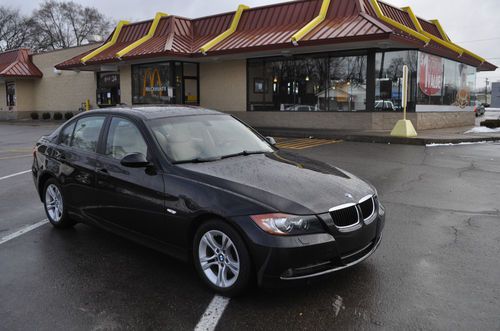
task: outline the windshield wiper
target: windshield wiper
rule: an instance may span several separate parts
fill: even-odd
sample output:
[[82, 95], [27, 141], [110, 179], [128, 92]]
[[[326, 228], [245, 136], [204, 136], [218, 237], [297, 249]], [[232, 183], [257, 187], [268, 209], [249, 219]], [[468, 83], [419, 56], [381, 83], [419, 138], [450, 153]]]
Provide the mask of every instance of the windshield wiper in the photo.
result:
[[263, 151], [249, 151], [245, 150], [237, 153], [225, 155], [220, 157], [220, 159], [231, 158], [231, 157], [244, 156], [256, 154], [263, 154], [267, 152]]
[[172, 162], [174, 164], [193, 163], [199, 163], [210, 162], [215, 161], [221, 159], [218, 157], [212, 157], [208, 158], [196, 158], [187, 160], [183, 160]]
[[244, 156], [256, 154], [263, 154], [267, 152], [263, 151], [248, 151], [244, 150], [244, 151], [232, 154], [225, 155], [221, 156], [212, 157], [204, 158], [196, 158], [188, 160], [182, 160], [173, 162], [173, 164], [194, 163], [198, 163], [211, 162], [223, 159], [240, 156]]

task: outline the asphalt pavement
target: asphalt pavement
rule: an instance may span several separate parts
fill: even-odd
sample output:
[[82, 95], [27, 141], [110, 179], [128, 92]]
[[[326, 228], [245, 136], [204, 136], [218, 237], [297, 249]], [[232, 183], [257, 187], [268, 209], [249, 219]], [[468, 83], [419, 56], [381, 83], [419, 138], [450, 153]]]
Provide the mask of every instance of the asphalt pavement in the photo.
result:
[[[219, 311], [218, 330], [374, 330], [378, 329], [459, 330], [500, 330], [500, 143], [436, 147], [338, 142], [330, 144], [314, 144], [294, 152], [336, 165], [369, 180], [378, 188], [380, 199], [387, 207], [386, 226], [382, 243], [378, 251], [362, 264], [327, 277], [297, 287], [274, 289], [253, 289], [243, 297], [231, 299], [223, 311]], [[137, 329], [192, 330], [205, 315], [214, 296], [198, 279], [192, 267], [104, 231], [80, 224], [71, 230], [59, 231], [45, 224], [0, 245], [0, 330], [108, 330]], [[46, 218], [29, 173], [6, 177], [31, 169], [31, 147], [37, 138], [55, 128], [53, 124], [28, 125], [0, 123], [0, 239]]]

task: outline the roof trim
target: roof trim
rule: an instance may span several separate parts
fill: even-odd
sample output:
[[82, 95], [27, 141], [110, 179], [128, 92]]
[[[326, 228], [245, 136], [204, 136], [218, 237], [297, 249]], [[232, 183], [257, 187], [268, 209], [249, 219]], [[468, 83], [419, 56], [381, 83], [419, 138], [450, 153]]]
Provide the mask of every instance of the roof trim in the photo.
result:
[[448, 36], [445, 32], [442, 26], [439, 21], [440, 20], [435, 19], [434, 20], [430, 20], [429, 22], [435, 25], [440, 33], [444, 40], [448, 42], [451, 42], [450, 38]]
[[452, 42], [447, 35], [439, 21], [440, 20], [434, 19], [434, 20], [430, 20], [431, 23], [435, 25], [438, 29], [441, 35], [451, 44], [458, 48], [464, 53], [464, 52], [482, 63], [488, 62], [484, 58]]
[[330, 0], [323, 0], [319, 13], [315, 18], [308, 23], [298, 31], [291, 37], [291, 41], [294, 46], [298, 46], [298, 41], [302, 39], [302, 38], [325, 20], [329, 6], [330, 6]]
[[382, 11], [378, 2], [378, 0], [370, 0], [371, 3], [374, 8], [376, 14], [379, 19], [399, 29], [420, 40], [426, 44], [424, 45], [428, 45], [431, 39], [428, 37], [402, 24], [386, 16], [385, 15]]
[[151, 26], [147, 34], [138, 40], [116, 53], [116, 58], [120, 59], [126, 54], [133, 50], [153, 37], [155, 33], [161, 19], [161, 18], [166, 17], [169, 15], [161, 12], [157, 12], [154, 18]]
[[402, 10], [408, 13], [413, 23], [417, 29], [418, 32], [429, 38], [433, 41], [453, 51], [459, 55], [460, 56], [462, 56], [464, 52], [461, 48], [451, 43], [441, 39], [429, 33], [423, 29], [418, 19], [411, 8], [411, 7], [407, 6], [409, 7], [403, 7]]
[[130, 22], [122, 20], [123, 21], [120, 21], [115, 29], [113, 34], [110, 40], [106, 43], [85, 56], [81, 58], [81, 63], [84, 64], [89, 60], [93, 58], [105, 50], [109, 48], [115, 44], [119, 36], [121, 31], [124, 26], [130, 24]]
[[235, 32], [237, 28], [242, 15], [244, 10], [250, 9], [250, 7], [240, 4], [237, 9], [233, 17], [230, 27], [225, 31], [213, 39], [203, 45], [200, 49], [201, 53], [205, 55], [213, 47], [227, 38]]

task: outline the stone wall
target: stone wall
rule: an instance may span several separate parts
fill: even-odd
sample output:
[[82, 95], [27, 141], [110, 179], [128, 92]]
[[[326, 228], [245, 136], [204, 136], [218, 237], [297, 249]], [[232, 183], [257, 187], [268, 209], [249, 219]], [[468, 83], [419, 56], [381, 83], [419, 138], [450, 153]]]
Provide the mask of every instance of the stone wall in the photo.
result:
[[[398, 120], [402, 119], [402, 113], [338, 112], [252, 112], [226, 111], [255, 127], [264, 128], [306, 129], [329, 130], [389, 131], [390, 132]], [[475, 114], [471, 112], [447, 112], [439, 113], [428, 112], [424, 113], [408, 113], [407, 117], [413, 124], [417, 130], [436, 129], [441, 128], [452, 127], [473, 126], [475, 123]]]

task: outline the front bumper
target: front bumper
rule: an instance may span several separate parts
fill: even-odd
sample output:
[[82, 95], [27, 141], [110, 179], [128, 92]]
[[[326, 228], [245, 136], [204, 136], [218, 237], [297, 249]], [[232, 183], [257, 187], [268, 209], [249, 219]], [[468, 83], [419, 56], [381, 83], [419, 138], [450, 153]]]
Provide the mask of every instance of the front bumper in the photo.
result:
[[247, 238], [248, 247], [257, 271], [257, 278], [260, 286], [273, 286], [292, 281], [298, 281], [326, 275], [355, 265], [363, 261], [375, 252], [380, 245], [385, 221], [385, 210], [383, 214], [378, 214], [375, 220], [369, 224], [365, 224], [354, 231], [346, 233], [328, 227], [328, 233], [322, 233], [297, 236], [274, 236], [266, 233], [259, 228], [248, 217], [239, 217], [235, 219], [242, 229]]

